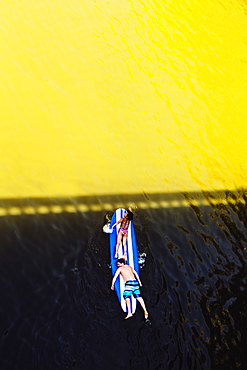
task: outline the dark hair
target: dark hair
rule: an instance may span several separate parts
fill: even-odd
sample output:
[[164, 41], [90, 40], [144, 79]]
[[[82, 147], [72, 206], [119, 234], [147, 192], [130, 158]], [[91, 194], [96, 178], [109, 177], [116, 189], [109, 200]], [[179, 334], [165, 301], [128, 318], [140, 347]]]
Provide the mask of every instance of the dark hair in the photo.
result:
[[126, 262], [124, 258], [121, 258], [117, 260], [116, 263], [118, 263], [125, 264]]
[[133, 221], [133, 212], [129, 210], [127, 210], [127, 219], [131, 221], [132, 219]]

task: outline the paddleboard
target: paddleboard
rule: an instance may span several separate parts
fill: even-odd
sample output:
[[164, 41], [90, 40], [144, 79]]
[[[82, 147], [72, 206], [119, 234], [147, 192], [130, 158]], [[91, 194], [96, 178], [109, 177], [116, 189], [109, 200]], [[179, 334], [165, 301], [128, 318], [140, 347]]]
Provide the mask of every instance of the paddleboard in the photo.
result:
[[[111, 220], [110, 225], [110, 230], [113, 230], [110, 234], [110, 256], [112, 272], [113, 276], [118, 268], [116, 264], [117, 259], [114, 258], [116, 250], [117, 239], [118, 231], [120, 227], [120, 223], [112, 229], [112, 225], [116, 223], [120, 219], [124, 217], [125, 209], [119, 207], [114, 213]], [[133, 221], [131, 221], [128, 229], [127, 250], [127, 264], [133, 267], [134, 270], [139, 274], [138, 251]], [[123, 293], [125, 285], [122, 276], [118, 276], [118, 277], [115, 283], [115, 290], [119, 301], [122, 308], [124, 312], [127, 312], [127, 308], [125, 302], [123, 298]], [[131, 312], [134, 313], [136, 309], [137, 302], [135, 298], [131, 295], [130, 305], [131, 303]], [[123, 254], [124, 254], [123, 245], [121, 244], [118, 251], [118, 258], [122, 258]]]

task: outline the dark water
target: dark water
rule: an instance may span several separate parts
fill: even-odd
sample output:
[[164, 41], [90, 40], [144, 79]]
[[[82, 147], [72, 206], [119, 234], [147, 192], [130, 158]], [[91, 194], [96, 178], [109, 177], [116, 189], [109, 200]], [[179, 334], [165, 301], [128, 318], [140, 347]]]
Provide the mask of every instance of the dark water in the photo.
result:
[[[234, 192], [226, 192], [211, 194], [134, 195], [130, 196], [87, 198], [83, 202], [101, 205], [101, 210], [88, 212], [35, 214], [6, 215], [0, 218], [1, 242], [0, 246], [1, 314], [0, 370], [21, 369], [25, 370], [62, 369], [185, 369], [246, 369], [247, 354], [246, 347], [247, 310], [246, 293], [247, 221], [245, 191]], [[109, 236], [101, 231], [107, 217], [115, 210], [115, 202], [121, 202], [124, 207], [127, 201], [143, 201], [146, 206], [135, 211], [135, 226], [140, 253], [147, 253], [145, 264], [141, 269], [142, 293], [150, 313], [151, 326], [145, 325], [142, 312], [139, 306], [134, 317], [126, 322], [114, 292], [110, 291], [111, 273], [109, 266]], [[20, 209], [31, 202], [34, 207], [45, 200], [2, 201], [2, 207], [15, 204]], [[79, 199], [47, 200], [46, 204], [69, 202], [75, 205], [83, 200]], [[162, 207], [160, 202], [172, 199], [177, 200], [177, 206]], [[188, 205], [184, 207], [184, 199]]]

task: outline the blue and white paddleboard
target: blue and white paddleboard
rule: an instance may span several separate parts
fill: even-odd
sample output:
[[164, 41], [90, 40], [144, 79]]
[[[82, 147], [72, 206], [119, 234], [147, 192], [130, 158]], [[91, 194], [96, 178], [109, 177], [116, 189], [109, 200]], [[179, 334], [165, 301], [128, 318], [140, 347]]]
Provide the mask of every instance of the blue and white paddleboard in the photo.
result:
[[[128, 229], [127, 250], [127, 264], [133, 267], [134, 270], [139, 274], [138, 252], [138, 248], [136, 240], [134, 228], [133, 221], [131, 221]], [[112, 275], [114, 275], [117, 269], [116, 263], [117, 259], [114, 258], [116, 250], [117, 239], [118, 231], [120, 227], [120, 224], [118, 224], [109, 235], [110, 235], [110, 256], [112, 271]], [[127, 310], [125, 302], [123, 298], [123, 293], [125, 284], [124, 283], [122, 276], [119, 276], [115, 283], [115, 290], [119, 301], [124, 312], [128, 311]], [[124, 217], [125, 209], [120, 208], [116, 210], [111, 219], [110, 227], [117, 222], [120, 218]], [[130, 301], [131, 305], [131, 310], [133, 314], [136, 309], [136, 303], [137, 303], [136, 299], [132, 296]], [[122, 244], [121, 244], [118, 251], [118, 258], [122, 258], [124, 252]]]

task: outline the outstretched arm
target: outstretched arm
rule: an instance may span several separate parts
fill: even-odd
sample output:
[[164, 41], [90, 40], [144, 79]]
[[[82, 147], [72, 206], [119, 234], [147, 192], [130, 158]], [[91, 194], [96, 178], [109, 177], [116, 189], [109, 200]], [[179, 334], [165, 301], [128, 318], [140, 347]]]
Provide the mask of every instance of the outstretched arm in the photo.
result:
[[114, 290], [114, 285], [117, 278], [120, 273], [120, 269], [119, 267], [114, 275], [113, 280], [112, 278], [112, 282], [111, 289]]
[[121, 219], [117, 221], [113, 226], [112, 224], [112, 228], [113, 228], [118, 224], [122, 222], [122, 217]]

